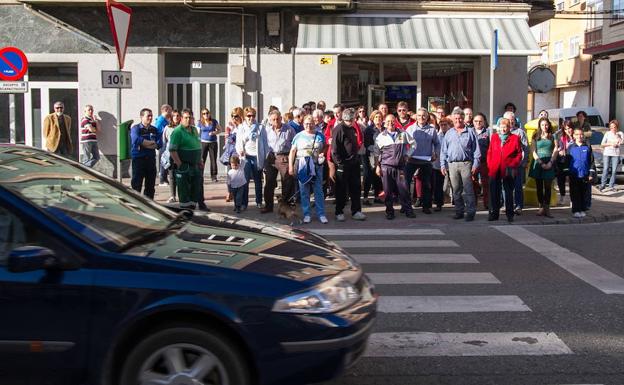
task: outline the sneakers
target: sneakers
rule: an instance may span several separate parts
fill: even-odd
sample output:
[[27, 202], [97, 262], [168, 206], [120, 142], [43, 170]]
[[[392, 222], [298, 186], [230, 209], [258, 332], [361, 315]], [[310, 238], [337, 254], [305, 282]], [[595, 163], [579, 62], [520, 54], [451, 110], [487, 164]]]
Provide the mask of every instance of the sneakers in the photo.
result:
[[367, 216], [360, 211], [359, 211], [352, 215], [352, 219], [360, 221], [366, 220]]
[[304, 216], [303, 221], [304, 224], [309, 224], [311, 221], [311, 217], [309, 216]]
[[340, 222], [344, 222], [345, 221], [345, 217], [344, 214], [337, 214], [336, 217], [336, 221]]
[[[326, 216], [321, 216], [320, 215], [319, 220], [322, 224], [327, 224], [328, 222], [328, 220]], [[305, 222], [305, 217], [304, 220]]]
[[558, 205], [561, 206], [565, 203], [564, 202], [565, 197], [561, 195], [560, 195], [558, 199]]
[[171, 198], [170, 196], [166, 202], [169, 203], [173, 203], [177, 202], [177, 199], [173, 196], [171, 196]]
[[165, 187], [169, 186], [169, 183], [165, 182], [163, 182], [158, 185], [161, 187]]
[[573, 217], [576, 218], [582, 218], [583, 216], [584, 215], [580, 212], [575, 212], [574, 214], [573, 212]]
[[260, 204], [256, 204], [256, 207], [259, 209], [264, 209], [265, 207], [265, 205], [261, 203]]
[[522, 208], [518, 207], [516, 207], [514, 211], [515, 215], [522, 215]]
[[586, 212], [582, 211], [580, 212], [581, 216], [582, 217], [586, 217], [587, 213], [586, 215]]

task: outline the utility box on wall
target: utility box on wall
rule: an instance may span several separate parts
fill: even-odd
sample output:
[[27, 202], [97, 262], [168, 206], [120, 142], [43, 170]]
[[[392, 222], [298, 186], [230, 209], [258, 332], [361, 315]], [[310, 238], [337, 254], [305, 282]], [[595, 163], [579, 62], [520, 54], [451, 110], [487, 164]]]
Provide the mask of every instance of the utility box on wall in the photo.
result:
[[230, 68], [230, 83], [235, 85], [239, 85], [240, 86], [245, 84], [245, 67], [242, 65], [231, 65]]

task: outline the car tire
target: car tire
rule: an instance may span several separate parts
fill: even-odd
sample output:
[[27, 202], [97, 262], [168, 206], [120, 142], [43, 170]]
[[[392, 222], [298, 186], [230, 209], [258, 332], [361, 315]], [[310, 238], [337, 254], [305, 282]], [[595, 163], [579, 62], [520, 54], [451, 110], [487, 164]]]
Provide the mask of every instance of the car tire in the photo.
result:
[[243, 385], [251, 384], [248, 365], [241, 352], [231, 340], [217, 332], [191, 326], [176, 326], [159, 330], [143, 339], [136, 345], [127, 358], [123, 366], [120, 378], [120, 385], [137, 385], [179, 383], [181, 377], [188, 376], [188, 383], [204, 384]]

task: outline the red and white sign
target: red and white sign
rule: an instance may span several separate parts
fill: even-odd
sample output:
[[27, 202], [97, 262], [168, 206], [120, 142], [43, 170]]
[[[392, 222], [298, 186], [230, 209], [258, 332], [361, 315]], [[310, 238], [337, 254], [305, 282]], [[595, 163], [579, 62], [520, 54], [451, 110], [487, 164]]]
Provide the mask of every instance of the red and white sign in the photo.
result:
[[0, 50], [0, 80], [13, 81], [20, 80], [26, 73], [28, 69], [28, 61], [25, 54], [20, 49], [13, 47], [5, 47]]
[[130, 34], [130, 24], [132, 13], [132, 9], [127, 6], [112, 0], [107, 0], [106, 5], [107, 12], [119, 62], [119, 69], [123, 69], [129, 34]]

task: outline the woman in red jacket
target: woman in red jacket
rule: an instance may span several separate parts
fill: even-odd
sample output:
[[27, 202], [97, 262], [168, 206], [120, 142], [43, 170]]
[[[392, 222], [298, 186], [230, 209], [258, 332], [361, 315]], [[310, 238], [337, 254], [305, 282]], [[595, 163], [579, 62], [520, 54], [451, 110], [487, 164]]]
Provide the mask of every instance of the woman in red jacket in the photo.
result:
[[499, 123], [499, 132], [491, 134], [490, 145], [487, 152], [487, 160], [489, 179], [489, 213], [488, 220], [493, 221], [498, 220], [500, 210], [503, 188], [505, 195], [505, 209], [507, 218], [509, 222], [513, 222], [514, 210], [514, 180], [518, 168], [522, 160], [522, 150], [520, 141], [518, 136], [511, 133], [511, 125], [509, 119], [502, 119]]

